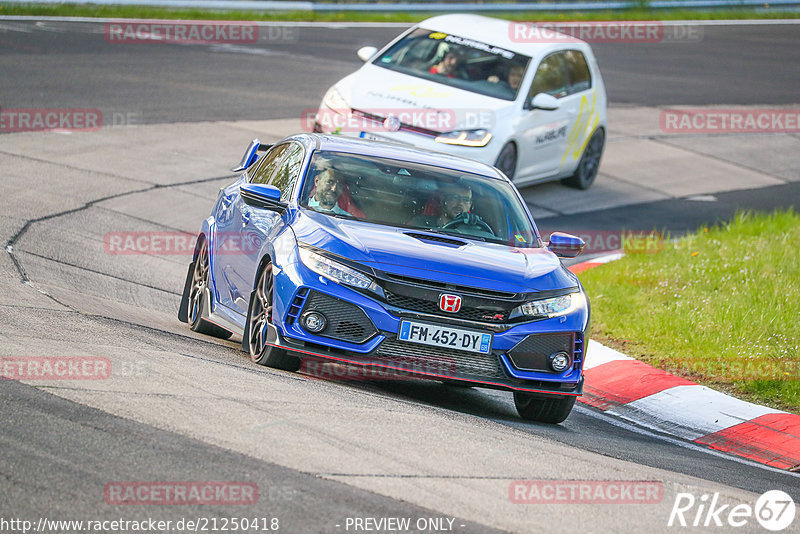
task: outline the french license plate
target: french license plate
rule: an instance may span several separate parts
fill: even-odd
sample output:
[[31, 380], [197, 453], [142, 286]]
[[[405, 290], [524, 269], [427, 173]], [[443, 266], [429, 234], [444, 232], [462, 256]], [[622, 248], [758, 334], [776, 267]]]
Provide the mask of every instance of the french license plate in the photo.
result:
[[434, 346], [487, 354], [491, 352], [492, 334], [476, 331], [430, 324], [407, 321], [402, 321], [398, 335], [398, 340]]

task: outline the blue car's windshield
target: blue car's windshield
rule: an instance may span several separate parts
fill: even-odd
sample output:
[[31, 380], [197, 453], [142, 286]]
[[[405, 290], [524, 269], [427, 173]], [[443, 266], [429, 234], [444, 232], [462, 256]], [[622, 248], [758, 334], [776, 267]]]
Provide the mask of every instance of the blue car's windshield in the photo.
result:
[[505, 181], [440, 167], [369, 156], [319, 151], [314, 154], [305, 179], [300, 201], [302, 207], [330, 215], [386, 225], [415, 228], [525, 248], [534, 248], [540, 246], [533, 226], [513, 187]]
[[477, 93], [506, 100], [515, 100], [525, 71], [530, 61], [529, 57], [475, 40], [420, 28], [412, 32], [396, 43], [387, 51], [373, 61], [374, 65]]

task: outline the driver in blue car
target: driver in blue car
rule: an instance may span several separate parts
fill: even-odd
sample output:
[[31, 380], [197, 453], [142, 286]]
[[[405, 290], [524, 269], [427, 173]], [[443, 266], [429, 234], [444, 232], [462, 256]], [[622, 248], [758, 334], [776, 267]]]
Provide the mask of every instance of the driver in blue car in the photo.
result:
[[439, 199], [440, 213], [436, 215], [419, 215], [412, 220], [412, 224], [432, 228], [457, 228], [463, 226], [477, 227], [482, 230], [493, 233], [490, 227], [476, 214], [471, 213], [473, 194], [470, 186], [460, 180], [446, 185], [439, 191]]

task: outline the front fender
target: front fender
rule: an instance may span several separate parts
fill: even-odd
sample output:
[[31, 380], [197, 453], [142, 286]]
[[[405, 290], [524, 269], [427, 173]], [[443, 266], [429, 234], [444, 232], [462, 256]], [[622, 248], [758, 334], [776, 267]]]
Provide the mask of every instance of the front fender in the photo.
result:
[[[252, 283], [252, 289], [249, 296], [248, 313], [255, 297], [255, 287], [262, 270], [268, 263], [272, 263], [275, 275], [282, 271], [286, 265], [299, 261], [297, 250], [297, 241], [294, 233], [290, 226], [286, 225], [271, 239], [266, 239], [260, 248], [258, 257], [260, 258]], [[245, 324], [242, 343], [242, 350], [249, 351], [249, 319]], [[276, 291], [273, 298], [282, 300], [282, 292]], [[273, 305], [273, 314], [278, 309], [283, 306]], [[275, 335], [279, 334], [277, 329], [271, 327], [271, 333], [274, 329]], [[275, 321], [275, 315], [273, 315], [273, 325]]]

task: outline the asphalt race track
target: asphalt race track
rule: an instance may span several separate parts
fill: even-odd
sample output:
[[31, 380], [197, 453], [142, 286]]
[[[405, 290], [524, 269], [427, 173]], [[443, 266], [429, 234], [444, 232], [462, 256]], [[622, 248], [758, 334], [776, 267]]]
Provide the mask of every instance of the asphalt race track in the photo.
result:
[[[359, 65], [354, 52], [360, 45], [384, 43], [399, 31], [398, 26], [357, 28], [291, 26], [262, 43], [246, 45], [111, 44], [104, 39], [102, 24], [0, 20], [0, 107], [5, 108], [95, 108], [129, 123], [71, 135], [41, 132], [0, 134], [0, 240], [9, 246], [0, 258], [0, 356], [107, 358], [113, 373], [105, 380], [0, 382], [0, 519], [47, 520], [223, 520], [235, 517], [278, 519], [281, 532], [355, 532], [357, 519], [407, 517], [423, 531], [490, 532], [621, 532], [695, 530], [666, 527], [677, 494], [718, 495], [719, 504], [755, 503], [759, 493], [778, 488], [800, 500], [798, 476], [714, 453], [579, 406], [565, 423], [553, 427], [519, 421], [510, 394], [422, 381], [344, 382], [262, 368], [251, 363], [237, 343], [197, 335], [175, 319], [188, 259], [185, 254], [114, 255], [107, 248], [107, 232], [195, 232], [210, 209], [219, 187], [233, 180], [229, 171], [252, 136], [272, 141], [294, 126], [303, 110], [315, 107], [327, 86]], [[798, 107], [800, 40], [798, 25], [704, 26], [701, 42], [595, 46], [616, 115], [626, 125], [660, 105], [725, 105]], [[599, 181], [577, 208], [576, 193], [553, 183], [523, 191], [545, 227], [615, 229], [646, 219], [650, 225], [681, 231], [726, 217], [739, 208], [799, 207], [797, 154], [769, 149], [775, 145], [795, 147], [799, 136], [730, 139], [743, 147], [726, 151], [710, 139], [693, 154], [737, 169], [764, 187], [715, 188], [713, 203], [702, 203], [660, 186], [631, 192], [628, 201], [609, 200], [615, 190]], [[518, 504], [509, 499], [509, 487], [516, 480], [585, 480], [656, 481], [664, 488], [662, 500], [646, 504]], [[255, 484], [260, 498], [252, 504], [118, 505], [103, 496], [109, 485], [130, 482], [220, 481]], [[616, 146], [653, 141], [646, 129], [617, 134]], [[626, 154], [609, 152], [607, 183], [626, 182], [616, 172]], [[758, 160], [738, 161], [747, 143], [759, 149]], [[662, 150], [684, 150], [693, 140], [672, 139]], [[754, 520], [736, 532], [763, 532]], [[587, 198], [597, 200], [603, 208], [593, 211]]]
[[[197, 46], [106, 42], [103, 23], [77, 23], [0, 21], [0, 61], [4, 75], [0, 81], [1, 106], [19, 108], [42, 106], [98, 108], [122, 114], [133, 113], [139, 123], [187, 122], [298, 117], [307, 108], [316, 108], [327, 87], [361, 65], [354, 51], [365, 45], [383, 46], [406, 26], [393, 24], [367, 28], [311, 26], [262, 27], [258, 43]], [[738, 26], [686, 26], [693, 28], [692, 38], [661, 43], [600, 43], [593, 45], [607, 86], [609, 102], [618, 105], [784, 105], [797, 103], [800, 71], [790, 67], [800, 62], [798, 25]]]

